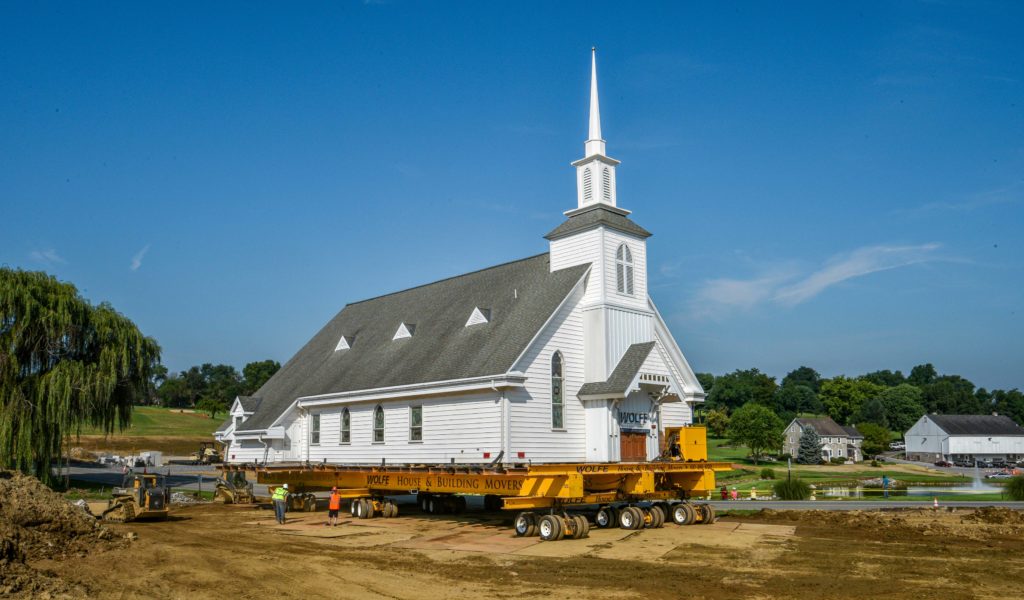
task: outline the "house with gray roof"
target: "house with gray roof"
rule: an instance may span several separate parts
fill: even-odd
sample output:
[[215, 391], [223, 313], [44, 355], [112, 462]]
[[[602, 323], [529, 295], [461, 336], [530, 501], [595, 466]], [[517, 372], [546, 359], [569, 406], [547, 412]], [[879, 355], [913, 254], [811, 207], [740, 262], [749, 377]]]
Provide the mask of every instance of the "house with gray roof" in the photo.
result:
[[864, 437], [854, 426], [841, 426], [829, 417], [805, 418], [794, 418], [784, 431], [783, 452], [793, 457], [799, 456], [800, 438], [806, 428], [812, 429], [818, 434], [821, 444], [821, 456], [823, 461], [829, 461], [833, 458], [839, 457], [856, 462], [863, 460], [861, 447]]
[[663, 428], [691, 424], [693, 403], [702, 402], [705, 394], [647, 290], [647, 232], [617, 202], [616, 169], [620, 162], [607, 156], [601, 133], [595, 66], [592, 62], [590, 129], [584, 157], [576, 162], [577, 204], [547, 236], [548, 251], [537, 255], [346, 305], [250, 398], [240, 398], [232, 405], [230, 422], [217, 431], [229, 462], [368, 464], [447, 464], [642, 461], [657, 457]]
[[931, 414], [922, 416], [904, 435], [907, 458], [911, 460], [935, 461], [942, 460], [950, 461], [1003, 460], [1017, 461], [1024, 458], [1024, 428], [1005, 415], [945, 415]]

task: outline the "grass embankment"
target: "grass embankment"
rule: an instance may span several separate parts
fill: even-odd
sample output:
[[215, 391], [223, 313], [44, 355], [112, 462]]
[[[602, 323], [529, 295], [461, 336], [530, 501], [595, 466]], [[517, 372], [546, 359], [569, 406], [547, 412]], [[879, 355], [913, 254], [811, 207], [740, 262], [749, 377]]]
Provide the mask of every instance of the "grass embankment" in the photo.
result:
[[213, 433], [226, 416], [213, 420], [205, 413], [188, 410], [153, 407], [134, 407], [130, 425], [125, 429], [106, 436], [97, 428], [83, 428], [80, 436], [71, 436], [67, 445], [84, 447], [88, 451], [127, 454], [145, 450], [157, 450], [173, 456], [186, 455], [196, 450], [202, 441], [211, 441]]
[[[819, 489], [835, 487], [856, 487], [866, 480], [881, 478], [883, 474], [904, 484], [937, 486], [970, 484], [971, 478], [917, 465], [894, 463], [881, 463], [879, 467], [871, 467], [866, 461], [852, 465], [792, 465], [792, 474]], [[761, 496], [770, 494], [773, 481], [760, 479], [760, 471], [766, 467], [773, 470], [777, 479], [787, 477], [787, 466], [785, 462], [759, 462], [758, 466], [748, 457], [749, 451], [745, 446], [731, 446], [726, 439], [709, 438], [708, 443], [709, 460], [734, 463], [734, 470], [716, 473], [716, 480], [719, 485], [726, 485], [731, 489], [735, 486], [743, 498], [748, 496], [752, 487]], [[980, 494], [970, 494], [969, 499], [983, 501], [1003, 499], [999, 492]], [[923, 500], [931, 497], [889, 494], [891, 500]], [[939, 500], [967, 499], [964, 494], [939, 494]], [[882, 490], [878, 489], [877, 496], [871, 493], [860, 499], [882, 499]], [[825, 499], [819, 494], [819, 499]]]

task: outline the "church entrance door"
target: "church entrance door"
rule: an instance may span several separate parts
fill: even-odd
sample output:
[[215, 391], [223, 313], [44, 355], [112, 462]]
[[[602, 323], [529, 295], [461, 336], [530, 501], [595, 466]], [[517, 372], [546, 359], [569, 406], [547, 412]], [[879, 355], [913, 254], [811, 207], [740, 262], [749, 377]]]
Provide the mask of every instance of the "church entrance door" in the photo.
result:
[[647, 460], [647, 434], [644, 432], [638, 432], [622, 431], [620, 434], [620, 462], [643, 462]]

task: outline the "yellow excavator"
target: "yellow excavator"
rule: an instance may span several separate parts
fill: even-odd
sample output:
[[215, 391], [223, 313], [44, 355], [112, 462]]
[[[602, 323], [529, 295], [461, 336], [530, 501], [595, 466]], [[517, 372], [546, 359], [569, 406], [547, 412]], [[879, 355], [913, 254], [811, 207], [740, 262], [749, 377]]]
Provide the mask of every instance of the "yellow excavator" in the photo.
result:
[[114, 488], [113, 497], [108, 501], [108, 506], [101, 515], [102, 520], [118, 522], [127, 522], [141, 519], [158, 520], [166, 519], [169, 512], [170, 492], [166, 485], [160, 485], [157, 474], [127, 474], [124, 479], [121, 487]]

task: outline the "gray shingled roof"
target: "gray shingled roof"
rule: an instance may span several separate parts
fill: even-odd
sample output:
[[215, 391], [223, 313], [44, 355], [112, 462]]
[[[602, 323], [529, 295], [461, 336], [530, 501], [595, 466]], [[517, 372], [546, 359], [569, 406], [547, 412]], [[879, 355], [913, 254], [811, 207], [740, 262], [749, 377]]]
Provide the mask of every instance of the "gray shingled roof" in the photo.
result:
[[853, 426], [842, 426], [843, 430], [852, 438], [859, 438], [863, 439], [865, 437]]
[[564, 222], [546, 235], [545, 238], [551, 240], [582, 230], [597, 226], [602, 224], [607, 226], [643, 238], [652, 236], [649, 232], [632, 221], [626, 216], [612, 209], [600, 205], [596, 205], [586, 210], [572, 215]]
[[220, 433], [224, 431], [232, 424], [233, 418], [229, 417], [216, 429], [214, 433]]
[[845, 437], [849, 437], [851, 434], [829, 417], [821, 418], [799, 418], [794, 420], [802, 427], [810, 427], [816, 431], [819, 436]]
[[238, 396], [238, 399], [241, 404], [243, 411], [249, 413], [254, 412], [260, 406], [261, 398], [253, 396]]
[[955, 435], [1015, 435], [1024, 436], [1024, 430], [1009, 417], [1002, 415], [928, 415], [929, 418], [948, 434]]
[[[589, 268], [589, 263], [551, 272], [547, 253], [348, 305], [326, 325], [309, 342], [254, 394], [262, 400], [257, 412], [242, 426], [247, 430], [265, 430], [298, 397], [500, 374], [505, 373]], [[491, 309], [490, 323], [468, 327], [464, 325], [476, 306]], [[416, 324], [415, 334], [410, 338], [391, 340], [402, 322]], [[340, 336], [352, 336], [351, 350], [334, 351]]]
[[639, 371], [654, 346], [655, 341], [631, 345], [624, 354], [607, 380], [603, 382], [593, 382], [584, 384], [578, 392], [579, 396], [618, 395], [623, 395]]

